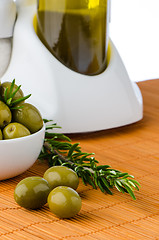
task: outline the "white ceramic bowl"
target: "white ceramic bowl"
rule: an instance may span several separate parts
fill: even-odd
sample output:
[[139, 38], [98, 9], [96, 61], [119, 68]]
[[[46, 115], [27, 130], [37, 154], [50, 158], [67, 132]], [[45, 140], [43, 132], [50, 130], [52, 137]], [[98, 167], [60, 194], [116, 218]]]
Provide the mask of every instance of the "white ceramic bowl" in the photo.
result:
[[34, 164], [38, 157], [42, 148], [45, 134], [45, 126], [43, 126], [43, 128], [37, 132], [28, 136], [20, 138], [5, 140], [1, 140], [0, 143], [0, 180], [8, 179], [9, 178], [14, 177], [24, 172], [28, 169]]

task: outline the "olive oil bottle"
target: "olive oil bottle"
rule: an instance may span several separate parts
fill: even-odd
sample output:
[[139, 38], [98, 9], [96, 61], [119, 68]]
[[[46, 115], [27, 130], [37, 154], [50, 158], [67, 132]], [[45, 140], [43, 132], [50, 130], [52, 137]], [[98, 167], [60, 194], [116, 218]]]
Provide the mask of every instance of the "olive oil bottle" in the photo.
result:
[[79, 73], [87, 75], [95, 75], [101, 73], [106, 67], [106, 60], [108, 41], [109, 2], [111, 0], [39, 0], [37, 8], [37, 33], [39, 37], [44, 44], [55, 57], [62, 63], [69, 68]]

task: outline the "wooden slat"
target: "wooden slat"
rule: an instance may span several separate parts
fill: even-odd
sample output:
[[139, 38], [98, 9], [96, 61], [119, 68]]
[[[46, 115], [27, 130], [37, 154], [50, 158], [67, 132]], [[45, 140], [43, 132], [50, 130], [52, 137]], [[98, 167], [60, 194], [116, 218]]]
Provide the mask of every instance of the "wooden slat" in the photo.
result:
[[20, 176], [5, 181], [1, 181], [0, 186], [0, 239], [4, 240], [7, 239], [29, 239], [38, 240], [42, 239], [53, 240], [107, 240], [147, 240], [151, 239], [155, 240], [159, 239], [159, 169], [158, 165], [159, 159], [159, 80], [152, 80], [138, 83], [142, 93], [144, 102], [144, 118], [140, 121], [131, 125], [115, 129], [83, 134], [70, 135], [73, 142], [80, 142], [83, 151], [90, 152], [94, 152], [96, 157], [101, 164], [109, 164], [114, 168], [132, 174], [140, 182], [141, 187], [139, 192], [135, 192], [137, 199], [135, 202], [128, 194], [123, 194], [113, 190], [114, 195], [112, 196], [102, 193], [98, 190], [94, 190], [89, 186], [83, 186], [81, 181], [77, 190], [82, 198], [82, 208], [79, 214], [75, 218], [65, 220], [59, 219], [50, 212], [47, 205], [37, 211], [30, 211], [22, 208], [15, 203], [13, 195], [16, 184], [25, 177], [38, 175], [43, 176], [44, 171], [48, 168], [47, 164], [36, 162], [33, 167]]

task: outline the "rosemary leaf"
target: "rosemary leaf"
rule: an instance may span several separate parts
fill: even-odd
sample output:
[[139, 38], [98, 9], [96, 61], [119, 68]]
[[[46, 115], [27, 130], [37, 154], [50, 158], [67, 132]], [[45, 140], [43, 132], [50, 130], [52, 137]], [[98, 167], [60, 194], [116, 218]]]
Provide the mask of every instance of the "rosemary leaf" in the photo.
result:
[[80, 146], [79, 145], [79, 143], [74, 143], [76, 144], [73, 144], [69, 150], [67, 157], [70, 158], [71, 158], [72, 155], [74, 151], [78, 151], [80, 149], [76, 147]]
[[15, 80], [14, 78], [11, 84], [10, 89], [8, 94], [8, 98], [12, 98], [12, 95], [11, 97], [13, 89], [15, 84]]
[[112, 195], [113, 194], [110, 189], [111, 185], [110, 187], [109, 182], [107, 182], [107, 180], [103, 177], [101, 177], [101, 181], [103, 182], [104, 188], [108, 194]]
[[133, 184], [132, 180], [128, 180], [128, 182], [131, 186], [132, 184], [132, 188], [133, 187], [137, 190], [139, 191], [139, 187], [134, 183]]
[[115, 184], [114, 182], [116, 189], [117, 187], [117, 190], [123, 193], [125, 193], [124, 189], [121, 185], [117, 184], [119, 183], [115, 181]]
[[4, 100], [6, 104], [7, 102], [8, 97], [7, 96], [8, 88], [7, 86], [4, 92]]
[[129, 187], [125, 185], [125, 188], [130, 195], [135, 201], [136, 199], [136, 198], [133, 192]]
[[14, 106], [24, 101], [30, 97], [32, 95], [30, 94], [26, 96], [15, 100], [11, 102], [11, 106]]
[[[15, 90], [13, 93], [13, 88], [10, 92], [9, 90], [9, 97], [12, 98], [13, 98], [18, 91], [21, 87], [21, 85], [19, 85]], [[11, 83], [11, 85], [12, 85], [12, 84]], [[14, 85], [13, 86], [14, 88]]]

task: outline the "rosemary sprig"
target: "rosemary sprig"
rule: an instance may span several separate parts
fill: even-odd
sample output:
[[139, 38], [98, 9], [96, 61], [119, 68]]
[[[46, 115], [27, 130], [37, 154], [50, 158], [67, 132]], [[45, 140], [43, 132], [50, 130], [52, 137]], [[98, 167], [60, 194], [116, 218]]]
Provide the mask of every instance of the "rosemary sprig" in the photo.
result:
[[127, 173], [123, 173], [118, 170], [113, 169], [108, 165], [99, 165], [99, 162], [95, 158], [93, 153], [88, 153], [82, 152], [81, 148], [78, 143], [72, 144], [71, 139], [63, 134], [59, 133], [49, 132], [50, 129], [59, 128], [55, 123], [49, 125], [50, 121], [45, 119], [44, 122], [47, 123], [46, 126], [45, 138], [43, 147], [39, 157], [39, 159], [44, 159], [48, 160], [49, 166], [53, 166], [58, 165], [66, 166], [74, 170], [82, 180], [85, 185], [88, 184], [92, 186], [95, 190], [98, 186], [102, 192], [107, 193], [112, 195], [113, 194], [111, 190], [114, 186], [119, 192], [125, 193], [129, 193], [130, 196], [135, 200], [136, 198], [134, 194], [134, 190], [139, 190], [140, 184], [133, 178], [135, 177]]
[[24, 101], [30, 97], [31, 95], [30, 93], [29, 95], [16, 99], [15, 101], [14, 98], [15, 94], [18, 92], [21, 87], [21, 85], [19, 85], [19, 86], [15, 88], [15, 78], [11, 83], [10, 88], [6, 87], [6, 88], [4, 92], [4, 97], [5, 98], [1, 99], [0, 100], [2, 100], [8, 105], [11, 110], [14, 109], [22, 108], [24, 106], [19, 106], [17, 107], [16, 105]]

